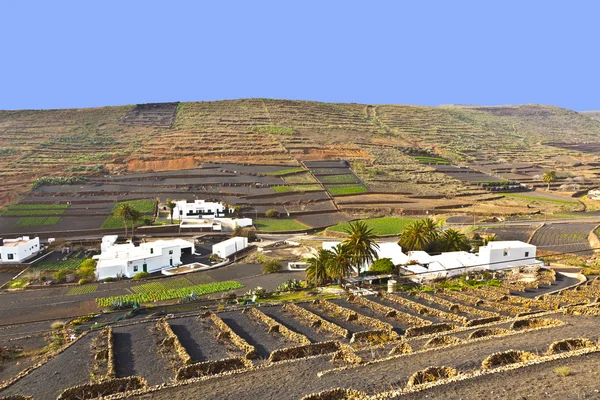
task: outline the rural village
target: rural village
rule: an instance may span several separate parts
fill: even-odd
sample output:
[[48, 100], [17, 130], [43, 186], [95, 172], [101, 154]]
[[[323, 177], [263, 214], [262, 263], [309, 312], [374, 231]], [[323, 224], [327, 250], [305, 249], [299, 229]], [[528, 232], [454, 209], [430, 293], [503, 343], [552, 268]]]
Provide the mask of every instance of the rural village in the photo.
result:
[[[162, 103], [74, 110], [0, 111], [1, 175], [0, 206], [0, 399], [225, 399], [236, 398], [309, 400], [419, 398], [445, 399], [448, 393], [486, 399], [490, 389], [503, 399], [512, 397], [514, 376], [527, 374], [532, 392], [567, 383], [574, 371], [593, 368], [600, 360], [598, 321], [600, 314], [600, 121], [597, 115], [538, 105], [494, 107], [460, 106], [424, 107], [325, 103], [258, 99], [215, 102]], [[596, 387], [598, 382], [576, 381], [580, 388]]]

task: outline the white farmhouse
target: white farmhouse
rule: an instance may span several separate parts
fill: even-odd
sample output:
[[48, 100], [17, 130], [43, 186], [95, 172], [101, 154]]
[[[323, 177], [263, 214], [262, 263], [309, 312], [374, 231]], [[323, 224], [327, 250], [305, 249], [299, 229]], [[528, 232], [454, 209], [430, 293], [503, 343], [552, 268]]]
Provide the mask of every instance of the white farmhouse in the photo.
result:
[[224, 259], [248, 247], [248, 238], [244, 237], [234, 237], [219, 243], [212, 245], [212, 253], [217, 255], [220, 258]]
[[130, 242], [123, 244], [116, 244], [116, 237], [113, 241], [114, 236], [103, 237], [101, 254], [92, 257], [98, 261], [96, 271], [97, 279], [100, 280], [110, 277], [124, 277], [131, 278], [136, 274], [140, 272], [146, 272], [151, 273], [160, 271], [164, 268], [181, 265], [181, 258], [182, 252], [192, 252], [193, 244], [183, 239], [161, 240], [143, 243], [137, 246]]
[[196, 200], [192, 203], [190, 203], [185, 200], [175, 202], [176, 206], [173, 211], [173, 216], [180, 219], [180, 220], [193, 218], [210, 219], [226, 217], [228, 213], [232, 213], [234, 209], [227, 209], [223, 204], [215, 202], [207, 202], [204, 200]]
[[38, 237], [32, 238], [24, 236], [14, 239], [0, 239], [0, 263], [19, 263], [37, 254], [40, 250], [40, 243]]
[[588, 198], [592, 200], [600, 200], [600, 189], [593, 189], [588, 191]]

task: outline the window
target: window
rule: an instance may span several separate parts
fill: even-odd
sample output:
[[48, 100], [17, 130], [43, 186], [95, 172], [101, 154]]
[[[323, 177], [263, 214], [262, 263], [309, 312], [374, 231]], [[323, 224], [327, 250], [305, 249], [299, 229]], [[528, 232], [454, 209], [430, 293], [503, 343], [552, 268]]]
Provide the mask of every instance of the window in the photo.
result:
[[150, 248], [150, 253], [153, 254], [154, 253], [154, 249], [152, 248]]
[[14, 255], [11, 253], [10, 252], [7, 256], [9, 260], [10, 260], [14, 259]]
[[133, 268], [133, 271], [136, 272], [138, 271], [138, 267], [136, 264]]
[[529, 257], [529, 252], [527, 252], [529, 251], [525, 252], [525, 257]]
[[505, 248], [503, 252], [503, 256], [505, 256], [505, 257], [509, 255], [509, 249], [507, 248]]
[[172, 255], [173, 254], [173, 250], [169, 250], [169, 255]]

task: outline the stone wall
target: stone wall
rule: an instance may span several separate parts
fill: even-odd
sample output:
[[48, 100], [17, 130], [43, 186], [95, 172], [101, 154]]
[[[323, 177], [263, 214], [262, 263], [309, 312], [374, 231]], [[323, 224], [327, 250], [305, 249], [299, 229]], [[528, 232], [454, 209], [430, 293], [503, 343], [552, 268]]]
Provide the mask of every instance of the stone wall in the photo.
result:
[[181, 368], [177, 371], [176, 380], [185, 380], [210, 375], [221, 374], [219, 373], [246, 369], [252, 367], [252, 362], [245, 358], [231, 358], [219, 360], [203, 362], [185, 366]]
[[275, 350], [270, 354], [269, 361], [271, 362], [275, 362], [294, 359], [303, 358], [316, 355], [331, 353], [339, 350], [341, 346], [338, 341], [327, 341], [329, 342], [324, 342]]
[[258, 319], [264, 323], [269, 327], [269, 333], [274, 332], [278, 332], [287, 339], [293, 342], [295, 342], [301, 345], [307, 345], [311, 344], [310, 339], [304, 335], [294, 331], [288, 328], [276, 321], [272, 318], [261, 311], [254, 307], [243, 310], [252, 316]]
[[66, 389], [63, 393], [58, 396], [57, 400], [70, 400], [91, 399], [132, 390], [143, 389], [147, 387], [147, 382], [143, 378], [136, 376], [124, 378], [118, 378], [107, 380], [97, 383], [89, 383], [73, 387]]
[[345, 329], [324, 319], [317, 315], [295, 304], [291, 303], [284, 304], [284, 308], [289, 310], [296, 314], [301, 318], [306, 320], [314, 327], [319, 327], [344, 338], [348, 338], [350, 336], [349, 331]]
[[229, 339], [239, 348], [246, 353], [245, 358], [249, 359], [256, 358], [257, 356], [255, 347], [249, 344], [242, 338], [238, 335], [219, 317], [213, 312], [209, 312], [208, 315], [220, 331], [219, 337], [224, 337]]

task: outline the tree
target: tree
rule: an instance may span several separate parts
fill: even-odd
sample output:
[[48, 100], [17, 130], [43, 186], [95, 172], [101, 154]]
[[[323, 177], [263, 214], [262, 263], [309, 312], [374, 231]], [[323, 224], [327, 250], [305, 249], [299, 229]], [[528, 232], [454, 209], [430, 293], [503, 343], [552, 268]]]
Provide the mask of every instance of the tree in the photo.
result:
[[440, 241], [442, 245], [444, 251], [467, 251], [471, 249], [470, 243], [467, 237], [462, 233], [454, 229], [446, 229], [440, 236]]
[[557, 176], [555, 171], [549, 171], [545, 173], [544, 173], [542, 178], [544, 182], [548, 183], [547, 190], [551, 189], [550, 188], [550, 183], [554, 182], [557, 180]]
[[330, 257], [326, 264], [326, 271], [328, 276], [332, 279], [337, 280], [339, 284], [343, 278], [351, 274], [352, 258], [348, 251], [348, 247], [343, 244], [339, 244], [330, 251], [331, 253]]
[[390, 258], [382, 258], [375, 260], [371, 266], [370, 271], [371, 272], [375, 274], [392, 274], [394, 270], [395, 266], [393, 262], [392, 262]]
[[117, 217], [122, 219], [125, 229], [125, 235], [127, 238], [128, 234], [128, 229], [127, 225], [132, 208], [129, 204], [125, 203], [120, 206], [113, 212], [113, 216]]
[[97, 261], [92, 259], [87, 259], [81, 263], [79, 267], [76, 272], [79, 277], [85, 280], [90, 281], [95, 278], [95, 273]]
[[170, 216], [171, 224], [173, 224], [173, 220], [174, 208], [177, 206], [176, 203], [169, 199], [166, 199], [166, 205], [168, 209], [169, 207], [170, 212]]
[[279, 211], [278, 211], [274, 209], [270, 209], [266, 211], [265, 216], [269, 218], [278, 218], [280, 214]]
[[132, 237], [133, 239], [136, 222], [137, 223], [142, 217], [142, 213], [136, 209], [132, 208], [131, 207], [129, 214], [129, 219], [131, 222], [131, 227]]
[[358, 221], [354, 223], [350, 223], [349, 227], [344, 230], [348, 235], [343, 243], [346, 247], [349, 254], [352, 260], [352, 264], [356, 266], [358, 272], [358, 276], [360, 276], [360, 267], [365, 264], [369, 264], [374, 260], [378, 258], [377, 250], [379, 249], [379, 245], [375, 241], [376, 236], [366, 223], [361, 221]]
[[329, 250], [321, 249], [316, 256], [311, 257], [307, 261], [308, 265], [306, 271], [306, 276], [309, 281], [318, 286], [325, 284], [328, 280], [327, 265], [332, 254]]
[[438, 237], [437, 229], [432, 229], [430, 222], [424, 222], [431, 219], [413, 221], [408, 224], [401, 234], [398, 243], [404, 251], [413, 251], [420, 250], [424, 251], [430, 248], [431, 244]]

